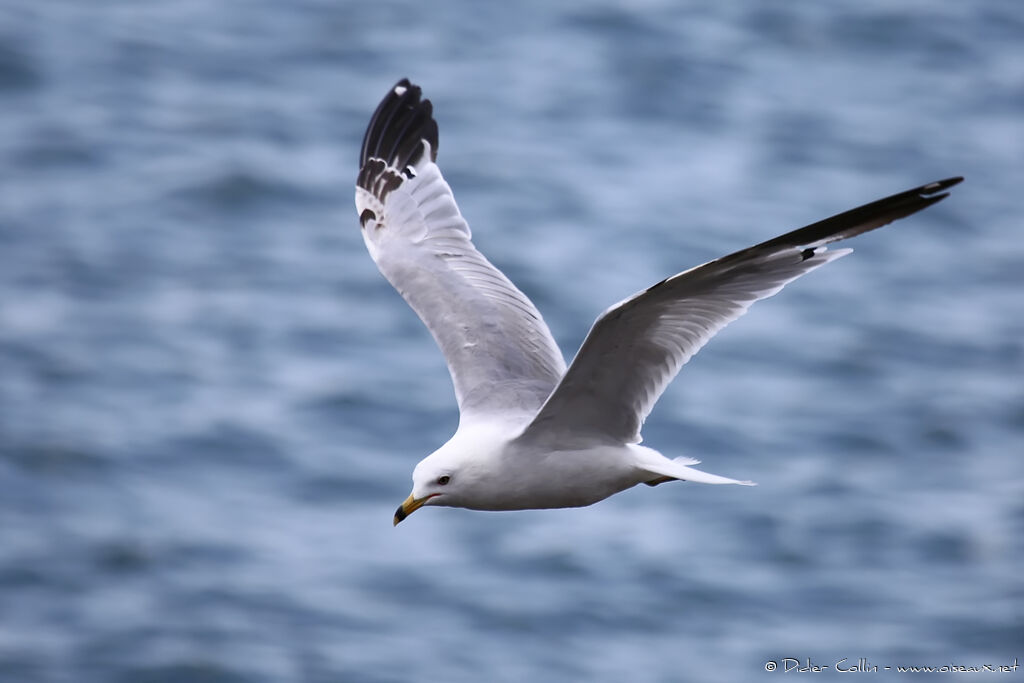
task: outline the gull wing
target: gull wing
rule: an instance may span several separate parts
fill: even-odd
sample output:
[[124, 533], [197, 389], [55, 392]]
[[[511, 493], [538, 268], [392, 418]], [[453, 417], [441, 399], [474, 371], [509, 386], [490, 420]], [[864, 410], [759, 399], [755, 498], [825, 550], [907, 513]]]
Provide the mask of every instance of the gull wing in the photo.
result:
[[429, 100], [421, 99], [421, 89], [404, 78], [389, 91], [372, 117], [363, 140], [355, 200], [366, 246], [381, 272], [425, 323], [446, 358], [463, 422], [470, 415], [498, 412], [534, 414], [565, 372], [565, 362], [544, 321], [530, 300], [479, 252], [472, 243], [470, 229], [460, 213], [450, 189], [435, 162], [438, 148], [438, 130]]
[[724, 326], [743, 315], [755, 301], [774, 295], [788, 283], [830, 261], [849, 253], [851, 249], [828, 250], [824, 245], [869, 231], [929, 207], [949, 194], [942, 191], [962, 181], [958, 176], [918, 187], [854, 209], [677, 274], [608, 309], [597, 320], [562, 380], [527, 428], [520, 439], [548, 439], [555, 443], [575, 439], [638, 444], [643, 421], [678, 370]]

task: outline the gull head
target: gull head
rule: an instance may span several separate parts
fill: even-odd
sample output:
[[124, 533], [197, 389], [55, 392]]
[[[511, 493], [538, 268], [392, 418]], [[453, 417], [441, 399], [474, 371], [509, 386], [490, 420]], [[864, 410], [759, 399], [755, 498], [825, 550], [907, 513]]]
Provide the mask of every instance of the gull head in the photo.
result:
[[402, 521], [410, 514], [424, 505], [436, 505], [462, 508], [474, 489], [474, 483], [480, 476], [479, 458], [473, 458], [470, 454], [453, 447], [450, 442], [421, 461], [413, 471], [413, 489], [408, 497], [397, 509], [394, 516], [394, 526]]

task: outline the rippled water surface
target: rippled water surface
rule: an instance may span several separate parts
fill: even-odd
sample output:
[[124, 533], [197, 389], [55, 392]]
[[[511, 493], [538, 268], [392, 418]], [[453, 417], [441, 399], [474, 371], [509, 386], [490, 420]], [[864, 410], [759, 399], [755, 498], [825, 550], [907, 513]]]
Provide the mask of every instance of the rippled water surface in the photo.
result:
[[[623, 3], [293, 2], [160, 3], [9, 0], [0, 10], [0, 680], [38, 682], [239, 681], [741, 681], [781, 676], [793, 660], [836, 669], [865, 659], [889, 680], [919, 680], [896, 666], [996, 666], [1024, 660], [1024, 233], [1019, 197], [1024, 153], [1024, 10], [1015, 2], [814, 2], [700, 8], [653, 0]], [[391, 513], [408, 492], [412, 466], [454, 432], [458, 416], [443, 361], [423, 326], [377, 272], [362, 243], [352, 202], [358, 143], [380, 97], [403, 75], [423, 85], [441, 126], [440, 162], [483, 251], [534, 299], [569, 357], [601, 309], [681, 269], [884, 195], [954, 174], [968, 177], [950, 199], [910, 219], [853, 241], [857, 253], [800, 281], [726, 330], [686, 368], [647, 422], [646, 443], [669, 454], [699, 457], [710, 471], [759, 481], [757, 489], [678, 484], [634, 489], [585, 510], [509, 513], [427, 509], [392, 529]]]

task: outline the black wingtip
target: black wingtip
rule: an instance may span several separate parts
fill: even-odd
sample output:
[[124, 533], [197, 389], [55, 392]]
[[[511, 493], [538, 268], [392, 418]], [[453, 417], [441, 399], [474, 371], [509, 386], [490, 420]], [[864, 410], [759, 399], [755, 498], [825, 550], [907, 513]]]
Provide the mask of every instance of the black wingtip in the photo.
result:
[[928, 201], [928, 206], [948, 197], [950, 193], [942, 191], [961, 183], [964, 179], [961, 175], [927, 184], [917, 188], [918, 196], [922, 199]]
[[438, 144], [438, 127], [432, 116], [432, 105], [430, 100], [422, 99], [422, 90], [404, 77], [392, 87], [381, 101], [373, 115], [364, 135], [360, 156], [360, 169], [371, 159], [376, 158], [385, 161], [387, 165], [400, 170], [419, 161], [424, 149], [422, 141], [426, 140], [430, 147], [432, 160], [436, 160]]
[[924, 196], [932, 195], [937, 192], [947, 189], [960, 183], [965, 179], [961, 176], [956, 176], [924, 185], [919, 188], [919, 193]]
[[926, 184], [861, 206], [756, 245], [753, 249], [788, 247], [804, 247], [808, 245], [821, 244], [849, 238], [880, 227], [923, 210], [947, 197], [949, 193], [944, 191], [962, 182], [965, 178], [957, 176]]

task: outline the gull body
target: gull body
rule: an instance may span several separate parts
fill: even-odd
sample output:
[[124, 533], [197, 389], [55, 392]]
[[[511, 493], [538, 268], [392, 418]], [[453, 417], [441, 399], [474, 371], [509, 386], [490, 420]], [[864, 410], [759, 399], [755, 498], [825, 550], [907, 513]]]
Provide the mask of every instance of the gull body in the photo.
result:
[[[517, 439], [522, 429], [484, 423], [459, 429], [449, 442], [420, 462], [414, 470], [411, 503], [436, 500], [436, 504], [478, 510], [505, 510], [580, 507], [590, 505], [633, 486], [665, 477], [673, 479], [712, 480], [707, 483], [745, 483], [699, 471], [687, 466], [698, 462], [685, 458], [671, 460], [653, 449], [637, 444], [565, 444], [552, 448], [535, 448]], [[444, 485], [436, 483], [444, 476], [450, 477]], [[551, 476], [561, 472], [565, 476]]]
[[[545, 452], [532, 452], [516, 443], [514, 432], [474, 428], [459, 430], [446, 445], [420, 462], [413, 472], [413, 500], [421, 500], [438, 493], [438, 503], [478, 510], [513, 510], [586, 506], [640, 483], [645, 474], [630, 462], [628, 449], [642, 447], [606, 445]], [[574, 473], [571, 477], [555, 478], [549, 475], [550, 465]], [[446, 475], [452, 478], [446, 486], [437, 485], [436, 480]]]
[[597, 320], [571, 364], [567, 366], [537, 308], [472, 244], [470, 232], [437, 165], [438, 131], [429, 100], [422, 99], [420, 88], [403, 79], [382, 99], [364, 135], [356, 187], [356, 205], [366, 246], [379, 269], [421, 318], [446, 357], [460, 411], [460, 424], [453, 438], [415, 466], [412, 492], [394, 514], [395, 525], [424, 504], [499, 511], [587, 506], [640, 483], [652, 485], [675, 480], [712, 484], [753, 484], [693, 468], [699, 461], [684, 457], [671, 458], [640, 444], [642, 424], [662, 392], [683, 366], [719, 329], [744, 314], [753, 302], [774, 295], [787, 283], [852, 251], [825, 245], [872, 230], [931, 206], [948, 195], [943, 191], [963, 180], [956, 177], [930, 183], [872, 202], [671, 276], [606, 310]]

